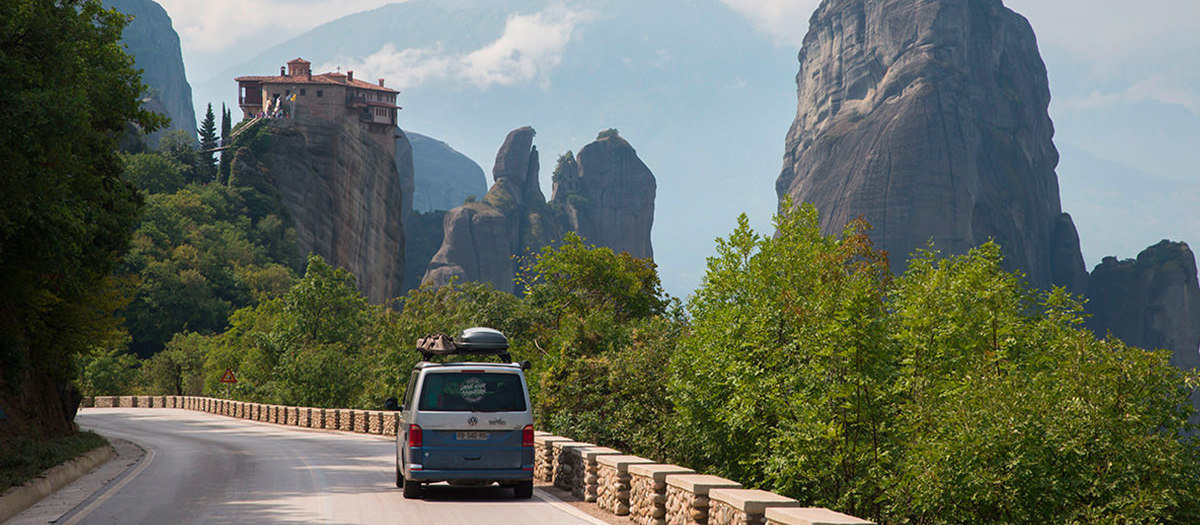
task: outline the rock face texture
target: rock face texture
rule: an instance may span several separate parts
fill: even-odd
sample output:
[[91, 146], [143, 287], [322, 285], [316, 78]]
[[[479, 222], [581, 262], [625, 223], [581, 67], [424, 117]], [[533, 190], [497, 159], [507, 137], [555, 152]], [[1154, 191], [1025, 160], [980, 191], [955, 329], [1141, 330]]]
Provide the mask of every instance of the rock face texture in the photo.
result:
[[1200, 368], [1200, 288], [1194, 254], [1186, 243], [1164, 240], [1142, 251], [1134, 260], [1120, 260], [1107, 256], [1093, 271], [1088, 281], [1086, 310], [1091, 316], [1087, 321], [1087, 326], [1103, 338], [1108, 331], [1128, 344], [1149, 349], [1166, 349], [1173, 352], [1172, 363], [1184, 369]]
[[483, 197], [488, 190], [484, 172], [474, 161], [455, 150], [442, 141], [412, 132], [406, 132], [412, 145], [415, 176], [414, 210], [422, 212], [431, 212], [437, 210], [449, 210], [464, 203], [467, 198], [473, 196], [476, 200]]
[[615, 135], [600, 139], [581, 150], [578, 163], [571, 154], [564, 155], [557, 171], [553, 201], [548, 204], [540, 188], [538, 176], [540, 163], [532, 128], [525, 127], [510, 132], [497, 154], [493, 171], [494, 183], [482, 201], [464, 204], [447, 212], [443, 221], [444, 237], [425, 274], [423, 282], [441, 287], [452, 280], [489, 282], [498, 290], [519, 292], [513, 280], [518, 268], [515, 258], [527, 256], [561, 238], [566, 231], [576, 231], [593, 243], [642, 257], [651, 257], [650, 230], [653, 220], [653, 199], [656, 186], [653, 176], [626, 141]]
[[[242, 134], [248, 142], [264, 145], [254, 158], [243, 158], [246, 147], [237, 152], [231, 176], [231, 183], [241, 180], [269, 180], [278, 190], [281, 203], [294, 221], [301, 252], [319, 254], [331, 264], [348, 269], [357, 277], [359, 288], [372, 303], [381, 303], [400, 295], [403, 283], [404, 253], [405, 179], [412, 181], [411, 157], [393, 149], [405, 148], [411, 151], [404, 136], [369, 132], [354, 119], [330, 120], [300, 115], [292, 119], [271, 119], [258, 124], [262, 129]], [[246, 173], [245, 170], [258, 170], [266, 173]]]
[[1000, 0], [825, 0], [813, 15], [799, 58], [797, 116], [788, 134], [783, 168], [776, 184], [777, 196], [816, 205], [826, 232], [838, 232], [849, 221], [863, 215], [875, 228], [871, 234], [877, 245], [889, 252], [894, 270], [901, 271], [909, 254], [932, 239], [943, 252], [960, 253], [991, 238], [1002, 244], [1009, 267], [1024, 271], [1031, 283], [1042, 288], [1059, 283], [1078, 293], [1085, 277], [1075, 229], [1069, 217], [1062, 213], [1055, 169], [1059, 156], [1052, 142], [1053, 128], [1047, 112], [1050, 97], [1046, 73], [1031, 27], [1024, 18], [1004, 7]]
[[150, 89], [143, 103], [146, 108], [170, 117], [171, 122], [168, 128], [149, 135], [146, 140], [151, 148], [157, 148], [158, 141], [165, 132], [172, 130], [186, 130], [190, 136], [195, 136], [197, 128], [191, 88], [187, 81], [182, 58], [180, 40], [166, 11], [156, 2], [149, 0], [105, 0], [104, 5], [125, 14], [132, 15], [133, 19], [126, 27], [121, 39], [135, 60], [135, 68], [143, 69], [142, 80]]
[[438, 286], [444, 285], [456, 278], [461, 281], [478, 281], [491, 283], [498, 290], [513, 292], [516, 266], [512, 258], [536, 251], [561, 236], [560, 228], [550, 215], [538, 181], [539, 161], [537, 149], [533, 144], [534, 130], [528, 126], [510, 132], [497, 154], [493, 172], [494, 183], [482, 201], [464, 204], [447, 212], [444, 221], [444, 237], [442, 245], [430, 263], [423, 280]]
[[555, 171], [552, 204], [563, 211], [566, 221], [566, 229], [574, 231], [596, 245], [608, 247], [618, 252], [625, 251], [638, 258], [653, 258], [653, 252], [650, 235], [653, 222], [656, 180], [628, 142], [615, 134], [602, 137], [582, 148], [576, 158], [569, 153], [561, 158]]

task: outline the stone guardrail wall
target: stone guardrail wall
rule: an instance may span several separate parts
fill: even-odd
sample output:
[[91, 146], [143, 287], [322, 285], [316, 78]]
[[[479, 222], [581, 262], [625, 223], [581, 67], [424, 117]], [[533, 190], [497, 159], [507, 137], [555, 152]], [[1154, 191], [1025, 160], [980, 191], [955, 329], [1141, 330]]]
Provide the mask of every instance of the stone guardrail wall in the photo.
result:
[[[692, 470], [625, 454], [617, 450], [540, 432], [535, 433], [535, 481], [552, 484], [616, 516], [626, 516], [636, 525], [871, 525], [870, 522], [822, 508], [803, 508], [799, 501], [764, 491], [743, 488], [739, 483], [715, 476], [697, 474]], [[289, 426], [395, 436], [398, 424], [398, 412], [348, 409], [328, 409], [271, 405], [192, 396], [98, 396], [84, 398], [82, 407], [174, 408], [200, 411], [237, 418]]]
[[193, 396], [97, 396], [84, 398], [81, 407], [110, 408], [174, 408], [192, 410], [261, 422], [300, 427], [393, 436], [397, 433], [398, 413], [389, 411], [342, 409], [329, 409], [272, 405]]

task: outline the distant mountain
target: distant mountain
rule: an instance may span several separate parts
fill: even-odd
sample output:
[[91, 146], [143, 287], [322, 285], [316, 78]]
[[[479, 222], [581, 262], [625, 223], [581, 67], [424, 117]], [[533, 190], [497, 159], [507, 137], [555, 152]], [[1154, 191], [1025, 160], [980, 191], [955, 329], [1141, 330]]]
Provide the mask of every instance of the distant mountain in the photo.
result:
[[1057, 145], [1061, 158], [1057, 171], [1061, 190], [1063, 209], [1070, 211], [1078, 227], [1083, 255], [1090, 268], [1098, 264], [1105, 255], [1129, 258], [1163, 238], [1187, 240], [1194, 244], [1200, 243], [1200, 183], [1180, 182], [1143, 172], [1126, 165], [1094, 155], [1072, 144], [1059, 141]]
[[134, 56], [136, 68], [143, 70], [142, 80], [150, 89], [144, 104], [150, 110], [164, 114], [172, 119], [169, 128], [150, 135], [148, 141], [151, 147], [156, 147], [160, 137], [168, 130], [184, 130], [195, 136], [197, 128], [192, 97], [192, 89], [186, 77], [179, 38], [166, 11], [158, 4], [150, 0], [104, 0], [104, 5], [134, 18], [122, 33], [122, 40], [127, 47], [127, 52]]
[[1135, 166], [1141, 171], [1180, 182], [1200, 184], [1200, 117], [1181, 105], [1145, 100], [1129, 101], [1120, 100], [1084, 110], [1064, 109], [1056, 112], [1055, 124], [1059, 134], [1065, 137], [1075, 146], [1129, 166]]
[[[766, 229], [776, 204], [769, 192], [783, 152], [782, 136], [794, 112], [794, 72], [797, 50], [779, 46], [718, 0], [521, 0], [412, 0], [335, 20], [289, 41], [256, 53], [197, 87], [199, 99], [236, 103], [235, 75], [272, 74], [286, 61], [301, 55], [318, 70], [353, 69], [360, 78], [385, 78], [388, 86], [400, 89], [400, 127], [443, 139], [480, 165], [491, 165], [498, 138], [527, 123], [537, 130], [537, 145], [548, 160], [592, 140], [601, 129], [616, 128], [637, 147], [639, 156], [658, 179], [654, 238], [655, 254], [667, 290], [684, 295], [697, 285], [715, 238], [732, 232], [738, 212], [752, 212], [755, 226]], [[550, 169], [541, 171], [542, 187], [550, 188]]]
[[420, 212], [431, 212], [437, 210], [449, 210], [463, 203], [468, 197], [482, 198], [487, 191], [487, 183], [483, 170], [479, 165], [444, 142], [410, 131], [405, 131], [412, 146], [415, 175], [415, 190], [413, 198], [413, 210]]

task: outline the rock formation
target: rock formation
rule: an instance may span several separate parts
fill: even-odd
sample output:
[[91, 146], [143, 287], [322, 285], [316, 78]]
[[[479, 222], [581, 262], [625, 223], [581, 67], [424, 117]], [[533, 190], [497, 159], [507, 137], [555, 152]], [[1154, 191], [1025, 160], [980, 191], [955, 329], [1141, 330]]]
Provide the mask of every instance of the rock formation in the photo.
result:
[[653, 222], [656, 185], [655, 177], [640, 159], [631, 145], [616, 134], [602, 133], [600, 137], [580, 150], [577, 158], [569, 152], [561, 158], [555, 171], [552, 204], [564, 212], [567, 230], [574, 231], [595, 245], [608, 247], [618, 252], [627, 252], [636, 257], [653, 258], [650, 234]]
[[561, 236], [561, 231], [549, 213], [538, 179], [539, 161], [537, 149], [533, 144], [534, 130], [528, 126], [511, 131], [497, 154], [493, 172], [494, 183], [482, 201], [468, 203], [447, 212], [444, 221], [444, 237], [442, 245], [430, 263], [423, 281], [441, 286], [456, 278], [461, 281], [478, 281], [491, 283], [496, 289], [513, 292], [516, 266], [512, 258], [536, 251]]
[[197, 128], [191, 88], [187, 81], [182, 58], [180, 40], [166, 11], [156, 2], [149, 0], [105, 0], [104, 5], [133, 17], [122, 33], [122, 40], [135, 60], [135, 67], [143, 70], [142, 81], [150, 88], [143, 103], [147, 109], [164, 114], [172, 120], [169, 127], [147, 136], [148, 146], [156, 148], [159, 140], [164, 133], [171, 130], [184, 130], [191, 136], [195, 136]]
[[1109, 331], [1127, 344], [1149, 349], [1166, 349], [1173, 352], [1172, 363], [1184, 369], [1200, 368], [1200, 285], [1197, 281], [1197, 270], [1194, 255], [1186, 243], [1163, 240], [1141, 252], [1135, 260], [1120, 260], [1107, 256], [1093, 271], [1088, 281], [1086, 310], [1091, 315], [1086, 325], [1103, 338]]
[[415, 179], [414, 210], [422, 212], [431, 212], [437, 210], [449, 210], [464, 203], [467, 198], [472, 197], [479, 200], [488, 190], [483, 170], [472, 160], [439, 140], [409, 131], [407, 134], [412, 144]]
[[[244, 180], [269, 180], [278, 190], [281, 203], [294, 221], [301, 252], [319, 254], [331, 264], [345, 268], [357, 277], [359, 288], [372, 303], [381, 303], [400, 295], [403, 286], [404, 252], [405, 179], [411, 185], [412, 176], [411, 149], [402, 133], [394, 135], [368, 131], [353, 118], [335, 120], [299, 115], [289, 119], [268, 119], [257, 124], [262, 129], [245, 132], [238, 137], [239, 145], [248, 144], [235, 155], [231, 184]], [[395, 150], [388, 145], [389, 140], [395, 140]], [[253, 156], [244, 156], [246, 150], [253, 150]], [[248, 173], [247, 169], [265, 173]]]
[[423, 281], [440, 287], [453, 280], [490, 282], [496, 289], [512, 292], [518, 291], [514, 283], [517, 267], [514, 259], [531, 254], [559, 239], [567, 231], [576, 231], [592, 243], [643, 257], [651, 257], [650, 230], [653, 220], [653, 202], [656, 185], [653, 176], [626, 141], [615, 134], [604, 136], [580, 151], [578, 163], [568, 152], [560, 162], [555, 178], [554, 200], [547, 204], [538, 180], [539, 160], [532, 128], [526, 127], [511, 131], [497, 154], [493, 171], [494, 183], [482, 201], [468, 203], [447, 212], [443, 222], [444, 234], [442, 244], [430, 263]]
[[932, 239], [945, 253], [960, 253], [991, 238], [1001, 244], [1009, 268], [1023, 270], [1032, 284], [1043, 288], [1059, 283], [1078, 293], [1085, 277], [1075, 226], [1061, 208], [1055, 168], [1058, 158], [1047, 108], [1050, 98], [1046, 73], [1031, 27], [1024, 18], [1004, 7], [1000, 0], [928, 0], [825, 0], [813, 15], [799, 58], [797, 116], [788, 134], [784, 164], [776, 185], [777, 195], [817, 206], [825, 232], [839, 232], [848, 221], [863, 215], [875, 228], [871, 234], [877, 245], [890, 253], [893, 270], [901, 271], [909, 254]]

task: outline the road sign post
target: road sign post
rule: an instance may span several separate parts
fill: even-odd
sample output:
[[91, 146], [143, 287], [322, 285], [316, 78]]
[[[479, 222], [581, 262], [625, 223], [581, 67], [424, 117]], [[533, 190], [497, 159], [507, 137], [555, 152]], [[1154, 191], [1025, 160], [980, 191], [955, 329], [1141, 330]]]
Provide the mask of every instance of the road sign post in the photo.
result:
[[220, 379], [219, 382], [224, 385], [225, 398], [230, 398], [229, 391], [230, 385], [238, 383], [234, 373], [231, 368], [226, 368], [226, 370]]

